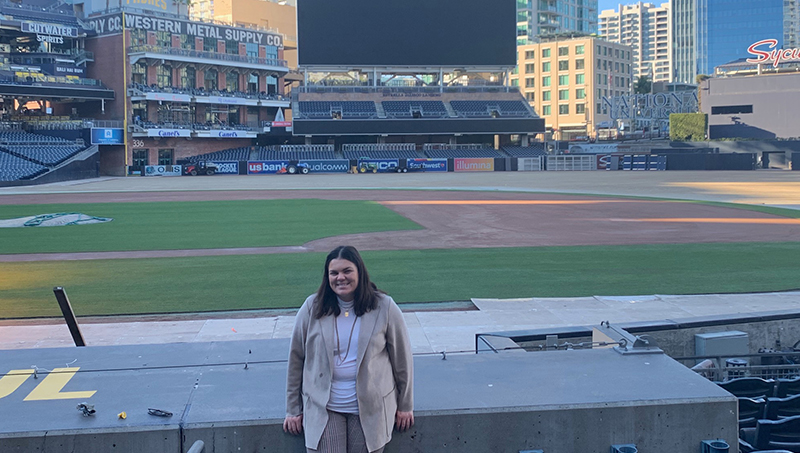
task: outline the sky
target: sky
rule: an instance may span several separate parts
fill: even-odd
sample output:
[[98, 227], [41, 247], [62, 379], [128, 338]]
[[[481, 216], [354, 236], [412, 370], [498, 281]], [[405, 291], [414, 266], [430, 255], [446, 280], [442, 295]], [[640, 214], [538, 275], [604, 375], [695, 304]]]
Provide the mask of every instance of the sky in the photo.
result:
[[[619, 0], [598, 0], [598, 15], [602, 10], [613, 9], [618, 9], [620, 2]], [[634, 3], [631, 1], [622, 1], [623, 4]], [[651, 2], [652, 3], [656, 3], [660, 4], [660, 2]]]

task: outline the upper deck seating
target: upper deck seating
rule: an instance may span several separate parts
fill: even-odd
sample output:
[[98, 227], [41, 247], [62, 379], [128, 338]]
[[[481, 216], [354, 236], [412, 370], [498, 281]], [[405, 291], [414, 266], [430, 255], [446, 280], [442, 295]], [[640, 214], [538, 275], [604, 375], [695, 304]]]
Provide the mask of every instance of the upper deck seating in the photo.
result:
[[402, 118], [422, 117], [423, 118], [439, 118], [449, 116], [443, 101], [381, 101], [382, 105], [387, 117]]
[[460, 148], [455, 149], [434, 149], [426, 150], [425, 153], [429, 158], [491, 158], [502, 157], [502, 155], [495, 150], [491, 148], [468, 149]]

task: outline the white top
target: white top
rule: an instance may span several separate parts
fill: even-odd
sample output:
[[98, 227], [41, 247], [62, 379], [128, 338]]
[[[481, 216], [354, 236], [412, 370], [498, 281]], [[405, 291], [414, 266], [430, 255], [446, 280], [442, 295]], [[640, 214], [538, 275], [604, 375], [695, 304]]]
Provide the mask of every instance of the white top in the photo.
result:
[[[333, 372], [330, 397], [327, 408], [329, 410], [341, 413], [359, 414], [358, 407], [356, 387], [358, 344], [360, 325], [360, 318], [356, 317], [353, 308], [354, 302], [345, 302], [337, 298], [341, 312], [334, 320], [335, 324], [335, 332], [338, 331], [338, 345], [335, 345], [334, 354]], [[337, 341], [336, 335], [333, 341]]]

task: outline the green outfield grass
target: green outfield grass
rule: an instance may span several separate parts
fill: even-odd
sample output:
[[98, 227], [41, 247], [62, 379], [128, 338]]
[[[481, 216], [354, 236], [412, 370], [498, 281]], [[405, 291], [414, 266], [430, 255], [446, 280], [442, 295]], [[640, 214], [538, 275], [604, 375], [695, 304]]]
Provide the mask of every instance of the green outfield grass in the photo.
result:
[[[399, 302], [420, 302], [465, 300], [470, 298], [573, 297], [600, 295], [687, 294], [776, 291], [800, 288], [800, 242], [783, 243], [688, 244], [433, 250], [365, 252], [364, 257], [374, 281]], [[315, 291], [321, 280], [324, 254], [314, 253], [180, 258], [14, 263], [0, 263], [0, 318], [17, 318], [60, 315], [51, 288], [65, 286], [77, 315], [154, 313], [298, 307], [307, 295]]]
[[280, 246], [299, 245], [315, 239], [346, 234], [399, 230], [420, 229], [419, 225], [377, 203], [368, 201], [339, 201], [312, 199], [293, 200], [248, 200], [226, 201], [72, 204], [37, 205], [12, 205], [0, 206], [0, 219], [5, 219], [59, 212], [78, 212], [93, 216], [114, 218], [112, 222], [100, 224], [42, 228], [0, 228], [0, 254], [190, 249]]

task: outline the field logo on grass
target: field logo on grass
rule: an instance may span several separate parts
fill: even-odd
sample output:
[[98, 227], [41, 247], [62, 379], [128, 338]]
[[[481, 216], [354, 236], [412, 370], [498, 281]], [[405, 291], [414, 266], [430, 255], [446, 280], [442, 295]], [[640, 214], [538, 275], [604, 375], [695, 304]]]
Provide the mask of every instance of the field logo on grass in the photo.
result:
[[109, 222], [114, 219], [86, 215], [81, 213], [51, 213], [5, 220], [0, 220], [0, 228], [44, 227], [89, 224]]

